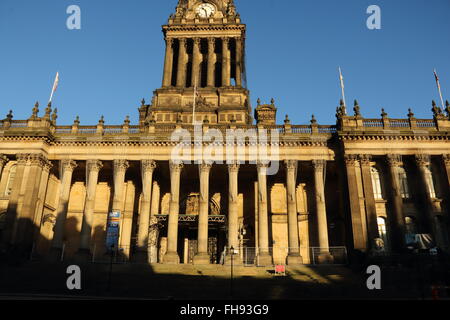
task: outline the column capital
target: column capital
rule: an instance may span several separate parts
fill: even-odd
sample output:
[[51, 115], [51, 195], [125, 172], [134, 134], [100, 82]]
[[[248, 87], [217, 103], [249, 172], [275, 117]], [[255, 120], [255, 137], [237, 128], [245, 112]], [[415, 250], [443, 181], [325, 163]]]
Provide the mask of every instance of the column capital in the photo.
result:
[[88, 171], [89, 172], [94, 171], [98, 172], [102, 169], [103, 165], [103, 163], [99, 160], [87, 160], [86, 163], [86, 167]]
[[46, 170], [50, 170], [53, 165], [52, 164], [44, 155], [40, 154], [30, 154], [29, 160], [31, 164], [31, 165], [35, 165]]
[[355, 165], [355, 163], [358, 159], [358, 156], [354, 154], [348, 154], [344, 155], [344, 160], [347, 166], [350, 165]]
[[212, 167], [212, 163], [205, 161], [199, 164], [199, 168], [200, 172], [209, 173]]
[[129, 162], [126, 160], [121, 159], [117, 159], [113, 161], [114, 163], [114, 170], [115, 172], [120, 171], [126, 171], [129, 167]]
[[267, 169], [269, 166], [269, 162], [267, 162], [257, 161], [256, 165], [258, 170], [265, 169]]
[[193, 38], [193, 41], [194, 45], [199, 45], [201, 41], [201, 38], [197, 37]]
[[234, 161], [232, 162], [231, 162], [227, 164], [228, 168], [228, 170], [230, 173], [233, 172], [238, 172], [240, 167], [240, 163], [238, 161]]
[[9, 160], [7, 156], [0, 154], [0, 166], [4, 166]]
[[223, 44], [228, 44], [230, 39], [229, 37], [221, 37], [221, 41], [222, 39]]
[[145, 160], [141, 160], [141, 168], [143, 173], [148, 172], [153, 172], [156, 168], [156, 162], [154, 160], [150, 160], [149, 159]]
[[182, 45], [186, 45], [187, 43], [187, 39], [185, 38], [178, 38], [179, 44]]
[[402, 156], [397, 154], [389, 154], [386, 156], [386, 160], [389, 166], [392, 167], [397, 167], [401, 165], [402, 163]]
[[370, 166], [370, 161], [371, 163], [372, 156], [367, 154], [362, 154], [358, 156], [361, 164], [363, 166]]
[[216, 42], [216, 38], [212, 37], [208, 37], [207, 40], [208, 40], [208, 44], [214, 46]]
[[430, 161], [430, 156], [425, 154], [416, 154], [415, 157], [416, 164], [420, 167], [424, 167], [428, 165], [429, 165]]
[[28, 162], [30, 155], [31, 154], [21, 153], [19, 154], [17, 154], [16, 157], [17, 163], [20, 165], [24, 165]]
[[326, 160], [320, 159], [315, 159], [317, 160], [312, 160], [312, 166], [314, 170], [318, 171], [323, 170], [326, 165]]
[[446, 166], [450, 166], [450, 154], [444, 154], [442, 155], [444, 163]]
[[298, 161], [296, 160], [286, 160], [284, 161], [286, 169], [289, 171], [297, 169], [298, 163]]
[[173, 44], [174, 38], [165, 37], [167, 38], [165, 38], [166, 44], [167, 46], [171, 46]]
[[61, 167], [64, 172], [68, 171], [72, 171], [71, 172], [77, 167], [77, 163], [73, 160], [67, 159], [63, 159], [65, 160], [61, 160]]
[[171, 171], [175, 170], [176, 171], [181, 171], [183, 169], [184, 165], [182, 162], [179, 162], [169, 161], [169, 166]]

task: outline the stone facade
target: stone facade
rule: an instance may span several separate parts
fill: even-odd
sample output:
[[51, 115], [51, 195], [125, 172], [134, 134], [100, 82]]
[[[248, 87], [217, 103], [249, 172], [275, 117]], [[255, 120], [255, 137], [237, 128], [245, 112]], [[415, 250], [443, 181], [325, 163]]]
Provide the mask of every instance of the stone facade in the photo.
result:
[[[381, 250], [387, 254], [402, 252], [408, 246], [407, 235], [430, 234], [437, 246], [449, 251], [450, 169], [450, 107], [447, 101], [445, 112], [433, 102], [433, 119], [416, 119], [410, 109], [406, 119], [392, 119], [383, 111], [379, 119], [365, 119], [356, 100], [353, 115], [349, 115], [342, 101], [336, 112], [337, 122], [333, 125], [319, 125], [313, 117], [310, 125], [292, 125], [287, 115], [283, 125], [277, 125], [275, 100], [263, 105], [259, 100], [253, 118], [245, 79], [245, 30], [232, 0], [206, 0], [212, 9], [198, 9], [206, 1], [181, 0], [163, 31], [167, 45], [161, 89], [156, 90], [151, 105], [141, 102], [139, 125], [131, 125], [127, 118], [122, 125], [105, 125], [103, 118], [94, 126], [81, 126], [78, 118], [69, 126], [57, 125], [57, 111], [49, 104], [43, 116], [39, 117], [39, 103], [34, 106], [31, 117], [26, 120], [13, 120], [12, 111], [0, 123], [0, 229], [2, 251], [28, 254], [31, 250], [39, 256], [58, 260], [62, 255], [82, 259], [100, 256], [106, 252], [111, 212], [120, 212], [117, 246], [125, 259], [151, 263], [228, 263], [233, 247], [236, 258], [260, 265], [287, 263], [291, 265], [316, 262], [330, 263], [337, 258], [332, 248], [339, 247], [371, 253]], [[229, 162], [224, 151], [215, 154], [223, 161], [176, 162], [173, 158], [173, 132], [223, 134], [232, 129], [259, 133], [269, 129], [272, 137], [265, 146], [276, 148], [277, 154], [270, 159], [279, 166], [277, 171], [267, 175], [269, 164], [249, 159], [256, 148], [264, 144], [247, 139], [231, 143], [244, 157]], [[230, 142], [216, 142], [216, 146], [225, 149]], [[198, 146], [195, 134], [187, 143]], [[251, 247], [254, 256], [244, 255]]]

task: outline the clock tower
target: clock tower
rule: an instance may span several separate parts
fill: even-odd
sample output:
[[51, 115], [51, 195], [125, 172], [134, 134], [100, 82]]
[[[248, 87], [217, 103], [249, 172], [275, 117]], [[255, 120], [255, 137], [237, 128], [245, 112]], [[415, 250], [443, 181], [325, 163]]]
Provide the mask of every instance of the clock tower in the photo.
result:
[[193, 116], [196, 122], [202, 122], [206, 120], [211, 124], [224, 124], [234, 121], [238, 124], [252, 124], [250, 101], [245, 79], [245, 42], [246, 26], [242, 23], [233, 0], [179, 0], [175, 13], [169, 17], [168, 24], [163, 26], [166, 45], [162, 87], [154, 91], [153, 99], [150, 105], [143, 104], [140, 109], [140, 120], [142, 124], [150, 122], [173, 124], [182, 122], [188, 124], [193, 123]]

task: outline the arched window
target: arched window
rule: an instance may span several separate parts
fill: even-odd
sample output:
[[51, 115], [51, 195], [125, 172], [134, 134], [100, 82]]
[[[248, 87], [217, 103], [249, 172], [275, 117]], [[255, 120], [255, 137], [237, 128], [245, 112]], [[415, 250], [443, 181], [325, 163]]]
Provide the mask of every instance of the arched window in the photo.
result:
[[417, 234], [417, 228], [416, 224], [415, 219], [414, 217], [406, 217], [405, 220], [406, 233], [411, 234]]
[[378, 228], [378, 232], [381, 239], [383, 240], [385, 248], [387, 248], [388, 239], [387, 236], [387, 231], [386, 222], [385, 218], [381, 217], [378, 217], [377, 220]]
[[400, 192], [403, 199], [409, 199], [410, 197], [410, 193], [409, 188], [407, 175], [405, 169], [399, 166], [398, 171], [399, 182]]
[[374, 195], [375, 199], [383, 199], [380, 174], [377, 168], [373, 167], [371, 169], [371, 175], [373, 190]]
[[12, 191], [13, 184], [16, 172], [16, 165], [15, 165], [10, 168], [9, 175], [6, 186], [5, 191], [5, 196], [10, 196], [10, 195]]
[[426, 167], [425, 169], [425, 173], [426, 185], [428, 189], [428, 192], [431, 198], [436, 198], [436, 194], [435, 185], [431, 169], [429, 168], [431, 167]]

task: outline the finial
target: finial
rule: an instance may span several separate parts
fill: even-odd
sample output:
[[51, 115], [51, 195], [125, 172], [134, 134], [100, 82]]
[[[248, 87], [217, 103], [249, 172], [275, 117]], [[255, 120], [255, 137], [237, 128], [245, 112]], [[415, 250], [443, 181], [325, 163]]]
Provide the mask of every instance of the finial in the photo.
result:
[[32, 110], [32, 114], [33, 118], [37, 117], [39, 112], [39, 104], [40, 103], [36, 102], [33, 109]]
[[317, 121], [313, 113], [311, 120], [310, 121], [312, 125], [318, 124], [317, 123]]
[[413, 113], [411, 108], [409, 108], [408, 111], [408, 115], [407, 115], [409, 119], [415, 118], [414, 117], [414, 113]]
[[12, 110], [9, 110], [9, 112], [6, 116], [7, 121], [11, 122], [9, 121], [11, 121], [13, 117]]
[[77, 115], [74, 121], [74, 125], [78, 126], [80, 124], [79, 117], [78, 115]]
[[104, 123], [104, 116], [102, 115], [100, 119], [98, 124], [101, 125], [105, 124]]
[[344, 106], [344, 102], [343, 99], [340, 99], [340, 106], [343, 107]]
[[288, 115], [286, 114], [284, 122], [286, 124], [290, 124], [290, 120]]
[[432, 101], [432, 108], [433, 116], [436, 117], [440, 116], [442, 113], [442, 109], [436, 105], [435, 101], [433, 99]]
[[130, 124], [130, 120], [128, 115], [127, 115], [124, 121], [124, 125], [128, 125], [127, 126]]
[[436, 105], [436, 104], [435, 100], [432, 100], [432, 106], [435, 107]]
[[271, 105], [274, 105], [275, 101], [273, 97], [271, 100]]
[[355, 98], [354, 103], [354, 114], [355, 116], [359, 116], [361, 115], [360, 112], [360, 107], [358, 102]]
[[260, 106], [261, 105], [261, 101], [259, 97], [257, 100], [257, 105]]
[[58, 116], [57, 115], [57, 109], [56, 107], [53, 111], [52, 117], [51, 117], [53, 122], [55, 122]]
[[45, 110], [45, 114], [46, 116], [50, 116], [50, 115], [52, 111], [51, 105], [52, 106], [51, 102], [49, 102]]
[[144, 97], [141, 101], [141, 105], [144, 106], [145, 105], [145, 101]]
[[388, 114], [386, 113], [384, 108], [382, 108], [381, 111], [381, 117], [383, 118], [387, 118]]

